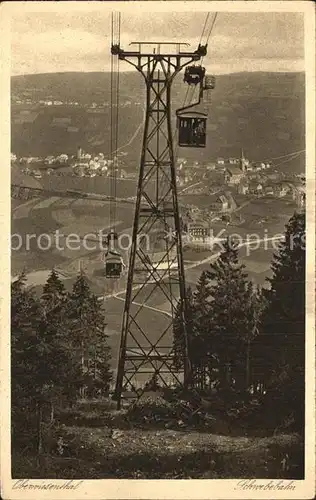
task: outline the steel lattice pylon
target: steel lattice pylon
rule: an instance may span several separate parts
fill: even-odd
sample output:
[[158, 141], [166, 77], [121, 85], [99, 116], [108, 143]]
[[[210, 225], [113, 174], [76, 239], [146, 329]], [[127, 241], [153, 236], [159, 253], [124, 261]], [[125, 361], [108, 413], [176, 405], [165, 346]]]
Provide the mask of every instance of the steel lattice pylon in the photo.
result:
[[[187, 354], [185, 358], [183, 373], [176, 371], [173, 365], [173, 320], [175, 309], [179, 303], [181, 318], [185, 329], [186, 309], [184, 267], [183, 262], [180, 221], [177, 194], [175, 164], [173, 146], [171, 108], [171, 87], [175, 76], [187, 65], [198, 60], [206, 54], [206, 46], [199, 46], [195, 52], [180, 51], [182, 46], [187, 44], [157, 43], [137, 43], [139, 50], [126, 52], [117, 45], [112, 45], [112, 53], [131, 64], [143, 75], [146, 86], [146, 116], [144, 126], [143, 140], [129, 264], [115, 394], [119, 408], [122, 397], [138, 397], [137, 382], [142, 385], [155, 374], [160, 384], [167, 385], [174, 383], [187, 385], [190, 378], [190, 368]], [[143, 51], [144, 45], [152, 47], [150, 53]], [[155, 312], [163, 309], [164, 314]]]

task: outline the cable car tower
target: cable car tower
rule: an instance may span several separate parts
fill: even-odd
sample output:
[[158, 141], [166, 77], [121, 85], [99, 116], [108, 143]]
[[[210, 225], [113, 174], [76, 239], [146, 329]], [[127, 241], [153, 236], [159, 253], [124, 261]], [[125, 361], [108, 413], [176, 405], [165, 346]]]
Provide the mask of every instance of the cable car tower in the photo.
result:
[[[194, 52], [186, 51], [187, 43], [132, 42], [132, 50], [126, 51], [121, 48], [119, 43], [112, 44], [111, 53], [134, 67], [143, 77], [146, 90], [146, 109], [136, 202], [128, 269], [127, 286], [123, 316], [115, 394], [119, 408], [122, 399], [139, 397], [145, 384], [154, 375], [161, 386], [176, 384], [187, 386], [190, 384], [190, 366], [188, 354], [187, 336], [185, 333], [185, 353], [182, 373], [174, 369], [173, 338], [173, 326], [176, 307], [180, 312], [180, 316], [186, 332], [186, 308], [185, 283], [180, 220], [177, 193], [171, 110], [171, 89], [175, 76], [186, 66], [196, 62], [206, 55], [207, 45], [200, 45]], [[201, 147], [201, 140], [195, 142], [190, 135], [188, 147]], [[202, 85], [204, 71], [195, 81]], [[190, 125], [190, 119], [185, 122]]]

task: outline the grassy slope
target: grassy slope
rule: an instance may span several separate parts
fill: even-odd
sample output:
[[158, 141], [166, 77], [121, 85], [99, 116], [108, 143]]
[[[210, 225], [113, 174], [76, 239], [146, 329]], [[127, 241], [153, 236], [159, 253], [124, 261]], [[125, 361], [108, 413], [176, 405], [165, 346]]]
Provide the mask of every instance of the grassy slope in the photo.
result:
[[[37, 464], [34, 455], [26, 453], [22, 456], [18, 453], [13, 456], [13, 478], [86, 478], [90, 479], [125, 478], [154, 479], [199, 478], [219, 479], [224, 478], [287, 478], [298, 479], [302, 477], [302, 466], [300, 462], [302, 451], [302, 442], [297, 434], [283, 434], [267, 437], [250, 437], [223, 435], [219, 433], [199, 432], [189, 428], [182, 430], [151, 428], [115, 428], [117, 421], [112, 425], [107, 422], [108, 426], [101, 422], [100, 416], [94, 417], [92, 413], [89, 419], [83, 418], [82, 422], [77, 424], [62, 425], [57, 434], [63, 437], [65, 448], [63, 456], [51, 453], [42, 456], [40, 468]], [[282, 469], [282, 460], [288, 454], [287, 470]]]

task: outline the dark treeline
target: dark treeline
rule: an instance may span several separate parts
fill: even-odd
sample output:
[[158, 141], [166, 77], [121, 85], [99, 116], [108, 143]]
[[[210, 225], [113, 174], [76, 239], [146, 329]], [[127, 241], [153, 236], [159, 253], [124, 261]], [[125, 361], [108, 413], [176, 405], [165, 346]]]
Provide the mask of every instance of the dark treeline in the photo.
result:
[[54, 407], [70, 406], [79, 398], [108, 395], [111, 378], [110, 362], [110, 353], [105, 332], [105, 319], [103, 310], [96, 296], [92, 294], [84, 274], [79, 274], [71, 292], [67, 293], [57, 273], [53, 270], [44, 287], [42, 295], [39, 299], [32, 289], [26, 286], [26, 280], [23, 273], [12, 285], [11, 294], [11, 364], [12, 428], [13, 446], [25, 437], [29, 439], [32, 429], [40, 452], [41, 442], [40, 430], [42, 422], [54, 421]]
[[[244, 266], [238, 263], [238, 251], [232, 242], [227, 242], [218, 260], [210, 265], [210, 269], [202, 273], [194, 290], [187, 289], [187, 320], [188, 346], [192, 375], [192, 384], [199, 393], [216, 394], [216, 398], [222, 398], [226, 404], [235, 405], [238, 400], [248, 401], [255, 398], [261, 402], [261, 414], [267, 424], [275, 427], [288, 425], [301, 432], [304, 427], [305, 326], [305, 214], [295, 214], [286, 226], [285, 239], [280, 243], [271, 263], [272, 275], [267, 287], [262, 289], [257, 288], [247, 278]], [[181, 323], [175, 318], [175, 348], [178, 367], [183, 363], [184, 344]]]

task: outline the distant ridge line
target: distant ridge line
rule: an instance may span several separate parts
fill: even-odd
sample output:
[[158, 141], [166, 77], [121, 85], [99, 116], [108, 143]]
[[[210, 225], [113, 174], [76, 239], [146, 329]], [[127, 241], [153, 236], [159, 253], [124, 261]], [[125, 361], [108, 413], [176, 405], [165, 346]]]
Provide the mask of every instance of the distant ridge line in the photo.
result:
[[[109, 74], [110, 76], [110, 71], [60, 71], [58, 72], [34, 73], [29, 73], [17, 75], [11, 75], [11, 78], [38, 77], [52, 75], [76, 75], [80, 74], [91, 75], [104, 75]], [[269, 75], [267, 74], [276, 75], [305, 75], [305, 71], [238, 71], [240, 72], [222, 73], [215, 73], [218, 77], [232, 75], [242, 75], [246, 74], [259, 75]], [[121, 71], [121, 74], [129, 74], [133, 73], [133, 71]]]

